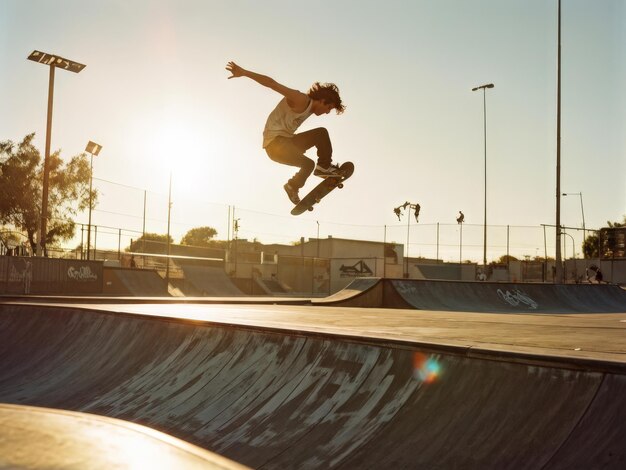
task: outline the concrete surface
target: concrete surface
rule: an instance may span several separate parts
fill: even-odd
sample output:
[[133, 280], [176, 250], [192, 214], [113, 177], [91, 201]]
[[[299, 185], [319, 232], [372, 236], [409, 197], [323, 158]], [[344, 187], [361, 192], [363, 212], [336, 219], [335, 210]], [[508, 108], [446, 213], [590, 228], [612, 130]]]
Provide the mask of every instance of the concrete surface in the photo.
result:
[[505, 314], [299, 306], [156, 304], [84, 305], [0, 304], [0, 401], [95, 413], [150, 426], [254, 468], [624, 468], [626, 457], [626, 313], [575, 315]]

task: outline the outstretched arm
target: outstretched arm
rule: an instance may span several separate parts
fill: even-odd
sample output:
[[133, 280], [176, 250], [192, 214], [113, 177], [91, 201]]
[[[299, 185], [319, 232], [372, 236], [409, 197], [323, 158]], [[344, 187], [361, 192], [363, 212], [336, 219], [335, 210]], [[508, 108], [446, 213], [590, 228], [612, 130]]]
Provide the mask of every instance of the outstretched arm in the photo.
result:
[[289, 105], [295, 111], [303, 111], [308, 105], [309, 99], [307, 95], [297, 90], [289, 88], [279, 83], [270, 77], [247, 70], [241, 67], [230, 60], [225, 68], [232, 74], [228, 79], [242, 77], [247, 77], [266, 87], [278, 92], [286, 98]]

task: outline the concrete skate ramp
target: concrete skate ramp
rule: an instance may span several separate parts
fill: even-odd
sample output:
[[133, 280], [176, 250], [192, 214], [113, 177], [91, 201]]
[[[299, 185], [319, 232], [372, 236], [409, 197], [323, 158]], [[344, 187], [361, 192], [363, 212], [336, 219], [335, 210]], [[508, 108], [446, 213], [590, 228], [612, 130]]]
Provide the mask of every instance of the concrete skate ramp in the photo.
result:
[[379, 307], [383, 305], [383, 281], [381, 278], [368, 277], [364, 278], [355, 278], [348, 286], [334, 294], [324, 298], [318, 299], [312, 299], [312, 303], [316, 305], [363, 307]]
[[227, 275], [222, 267], [212, 267], [187, 265], [182, 267], [186, 281], [192, 284], [192, 286], [205, 296], [243, 296], [245, 294], [235, 286]]
[[147, 425], [254, 468], [531, 468], [623, 468], [626, 457], [626, 380], [623, 363], [582, 369], [536, 358], [528, 363], [522, 356], [515, 362], [473, 358], [465, 355], [418, 352], [410, 343], [340, 337], [185, 321], [177, 318], [165, 318], [34, 305], [0, 305], [0, 402], [41, 406], [94, 413]]
[[423, 310], [510, 313], [619, 313], [626, 312], [626, 291], [618, 286], [610, 285], [573, 284], [559, 285], [550, 284], [470, 282], [433, 280], [409, 280], [369, 278], [361, 278], [353, 281], [348, 287], [327, 298], [311, 301], [315, 304], [351, 307], [373, 307], [418, 309]]
[[387, 307], [479, 312], [575, 313], [617, 313], [626, 312], [626, 291], [615, 285], [565, 284], [498, 283], [478, 282], [415, 280], [386, 280], [384, 287], [384, 302]]
[[165, 281], [157, 272], [152, 270], [120, 268], [107, 268], [105, 267], [103, 271], [104, 281], [103, 293], [107, 295], [126, 296], [167, 296], [169, 295]]

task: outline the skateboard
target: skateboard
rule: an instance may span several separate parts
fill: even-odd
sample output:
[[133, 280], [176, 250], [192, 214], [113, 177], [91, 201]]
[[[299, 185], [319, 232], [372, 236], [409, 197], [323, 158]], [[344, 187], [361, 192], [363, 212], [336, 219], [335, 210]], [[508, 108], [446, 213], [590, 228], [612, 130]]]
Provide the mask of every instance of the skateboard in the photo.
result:
[[315, 204], [319, 203], [322, 199], [336, 188], [343, 188], [344, 184], [344, 181], [351, 177], [354, 171], [354, 164], [351, 162], [345, 162], [338, 168], [342, 176], [340, 178], [336, 177], [330, 177], [325, 179], [321, 182], [313, 189], [292, 209], [291, 214], [294, 215], [299, 215], [306, 211], [312, 211]]

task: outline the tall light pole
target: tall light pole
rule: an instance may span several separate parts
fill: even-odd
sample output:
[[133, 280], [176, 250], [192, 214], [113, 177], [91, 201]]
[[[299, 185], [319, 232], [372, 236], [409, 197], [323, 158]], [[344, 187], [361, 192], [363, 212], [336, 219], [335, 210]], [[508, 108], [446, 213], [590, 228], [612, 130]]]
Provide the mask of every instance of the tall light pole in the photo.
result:
[[[581, 210], [582, 216], [583, 238], [583, 247], [586, 239], [586, 231], [585, 220], [583, 203], [583, 199], [582, 192], [577, 192], [579, 193], [562, 193], [563, 196], [573, 196], [578, 195], [580, 198]], [[583, 257], [584, 255], [584, 249], [583, 251]]]
[[556, 211], [556, 234], [555, 253], [556, 283], [563, 283], [563, 269], [561, 251], [561, 210], [560, 206], [561, 184], [561, 95], [561, 1], [557, 0], [558, 4], [557, 35], [557, 103], [556, 156]]
[[[576, 257], [575, 250], [575, 241], [572, 235], [568, 233], [564, 232], [566, 231], [564, 229], [561, 233], [561, 235], [570, 237], [570, 238], [572, 241], [572, 247], [573, 249], [572, 253], [572, 258], [574, 258]], [[565, 247], [565, 241], [564, 243], [564, 249]], [[564, 251], [565, 254], [565, 248], [563, 251]]]
[[172, 199], [171, 201], [172, 187], [172, 172], [170, 171], [169, 181], [168, 204], [167, 229], [167, 247], [166, 270], [166, 285], [169, 290], [169, 284], [170, 262], [171, 248], [170, 237], [171, 217]]
[[462, 264], [462, 239], [463, 231], [464, 215], [462, 211], [459, 211], [459, 215], [456, 219], [456, 220], [460, 227], [460, 241], [459, 246], [460, 250], [459, 255], [459, 264]]
[[50, 169], [49, 165], [50, 151], [54, 85], [55, 69], [59, 68], [73, 72], [78, 74], [85, 66], [85, 65], [54, 55], [34, 50], [27, 58], [30, 60], [41, 63], [50, 67], [49, 74], [48, 101], [45, 151], [44, 162], [44, 169], [42, 195], [40, 229], [39, 243], [37, 249], [37, 253], [39, 256], [45, 253], [47, 225], [48, 200], [49, 184], [49, 173]]
[[487, 249], [487, 145], [486, 122], [486, 88], [494, 88], [494, 84], [490, 83], [473, 88], [472, 91], [483, 90], [483, 104], [484, 126], [484, 239], [483, 262], [483, 267], [487, 265], [486, 253]]
[[92, 210], [92, 191], [93, 169], [93, 157], [98, 155], [102, 147], [102, 146], [91, 141], [89, 141], [86, 147], [86, 152], [90, 153], [91, 156], [90, 161], [90, 175], [89, 198], [89, 210], [88, 223], [87, 246], [87, 260], [91, 259], [90, 258], [90, 236], [91, 232]]
[[317, 258], [321, 257], [320, 256], [320, 225], [319, 221], [316, 221], [317, 227]]
[[[561, 233], [562, 236], [567, 236], [571, 238], [572, 242], [572, 259], [574, 259], [574, 280], [577, 276], [576, 262], [575, 260], [576, 256], [575, 251], [575, 241], [572, 235], [571, 235], [563, 230]], [[564, 257], [566, 260], [565, 251], [566, 253], [565, 244], [565, 239], [563, 242], [563, 251]], [[564, 279], [562, 280], [566, 281], [567, 279], [567, 274], [565, 269], [564, 272]]]
[[[403, 204], [393, 209], [394, 213], [401, 221], [402, 209], [414, 209], [414, 216], [417, 224], [421, 207], [418, 203], [412, 203], [407, 201]], [[406, 256], [406, 269], [404, 275], [405, 279], [409, 277], [408, 263], [409, 255], [409, 246], [410, 224], [410, 219], [408, 216], [407, 221], [407, 233]]]

